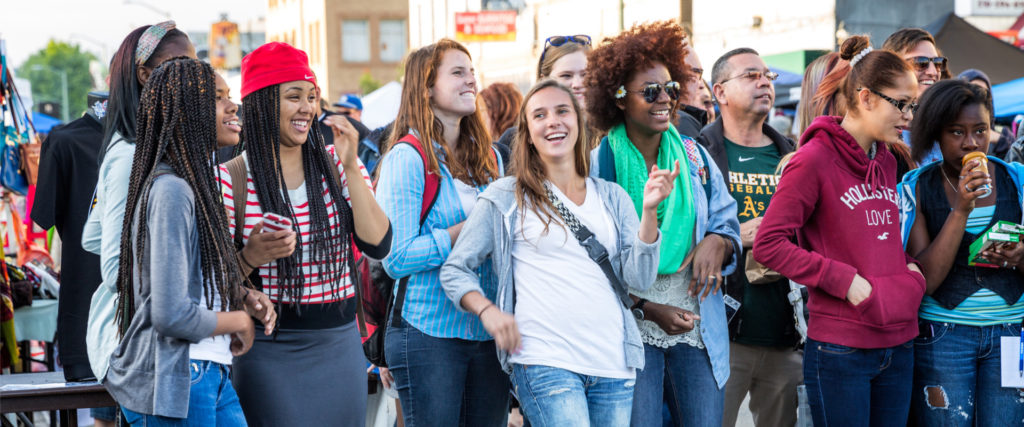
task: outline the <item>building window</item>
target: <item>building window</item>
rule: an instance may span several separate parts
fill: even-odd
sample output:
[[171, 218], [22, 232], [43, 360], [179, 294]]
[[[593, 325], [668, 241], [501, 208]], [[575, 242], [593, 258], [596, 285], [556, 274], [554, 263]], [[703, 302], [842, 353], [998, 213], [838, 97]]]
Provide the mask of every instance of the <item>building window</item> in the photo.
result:
[[342, 23], [342, 59], [346, 62], [369, 62], [371, 58], [370, 39], [369, 21], [365, 20], [344, 20]]
[[384, 62], [400, 62], [406, 51], [407, 37], [405, 20], [380, 20], [380, 59]]

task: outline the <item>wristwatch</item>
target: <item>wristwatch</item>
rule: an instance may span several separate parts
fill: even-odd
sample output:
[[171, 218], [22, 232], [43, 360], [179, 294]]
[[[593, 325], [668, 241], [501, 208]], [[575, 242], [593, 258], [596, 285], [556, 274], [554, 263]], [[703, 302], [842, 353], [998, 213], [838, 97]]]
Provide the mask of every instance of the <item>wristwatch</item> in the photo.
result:
[[645, 318], [644, 314], [643, 307], [648, 300], [641, 297], [630, 309], [634, 316], [636, 320], [644, 320]]

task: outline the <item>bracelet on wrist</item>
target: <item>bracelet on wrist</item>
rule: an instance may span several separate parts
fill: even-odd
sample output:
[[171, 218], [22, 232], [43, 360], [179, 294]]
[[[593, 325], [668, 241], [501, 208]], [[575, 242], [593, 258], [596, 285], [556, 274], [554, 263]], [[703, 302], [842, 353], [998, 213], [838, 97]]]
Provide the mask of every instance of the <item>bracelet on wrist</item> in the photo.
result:
[[256, 267], [251, 264], [246, 258], [244, 254], [244, 250], [241, 250], [238, 252], [240, 260], [244, 263], [243, 264], [252, 270], [256, 270]]
[[477, 312], [475, 316], [479, 317], [488, 309], [492, 307], [495, 307], [493, 303], [490, 303], [482, 309]]

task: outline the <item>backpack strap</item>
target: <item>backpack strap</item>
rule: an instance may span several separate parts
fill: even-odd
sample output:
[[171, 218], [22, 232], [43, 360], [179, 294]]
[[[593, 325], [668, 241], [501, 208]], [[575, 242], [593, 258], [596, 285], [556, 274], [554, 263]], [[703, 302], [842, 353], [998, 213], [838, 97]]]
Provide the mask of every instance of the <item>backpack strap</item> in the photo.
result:
[[[425, 180], [420, 217], [420, 226], [421, 228], [427, 216], [438, 198], [440, 187], [440, 176], [430, 171], [429, 161], [426, 155], [425, 150], [422, 144], [416, 136], [412, 134], [408, 134], [395, 143], [397, 144], [406, 144], [410, 145], [417, 150], [423, 162]], [[392, 314], [392, 319], [401, 317], [409, 276], [398, 279], [395, 301]]]
[[247, 203], [247, 182], [248, 178], [247, 173], [247, 166], [245, 160], [245, 156], [239, 155], [225, 163], [227, 169], [232, 183], [232, 193], [234, 208], [235, 226], [234, 241], [237, 248], [243, 247], [243, 235], [245, 224], [245, 214]]
[[617, 182], [616, 171], [614, 161], [614, 155], [607, 137], [604, 137], [601, 142], [598, 149], [598, 162], [599, 170], [598, 174], [600, 178], [610, 182]]

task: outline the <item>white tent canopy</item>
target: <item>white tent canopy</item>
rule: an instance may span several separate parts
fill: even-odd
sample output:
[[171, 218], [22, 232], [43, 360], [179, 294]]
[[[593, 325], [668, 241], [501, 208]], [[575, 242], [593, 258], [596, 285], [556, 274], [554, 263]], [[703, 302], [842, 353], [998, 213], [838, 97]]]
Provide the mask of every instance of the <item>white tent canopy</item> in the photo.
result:
[[398, 113], [401, 100], [402, 86], [396, 80], [388, 83], [362, 98], [363, 109], [362, 116], [362, 123], [372, 130], [382, 127], [394, 121]]

